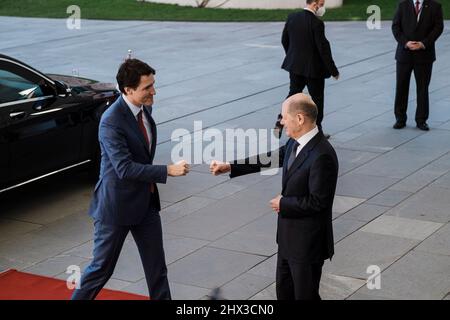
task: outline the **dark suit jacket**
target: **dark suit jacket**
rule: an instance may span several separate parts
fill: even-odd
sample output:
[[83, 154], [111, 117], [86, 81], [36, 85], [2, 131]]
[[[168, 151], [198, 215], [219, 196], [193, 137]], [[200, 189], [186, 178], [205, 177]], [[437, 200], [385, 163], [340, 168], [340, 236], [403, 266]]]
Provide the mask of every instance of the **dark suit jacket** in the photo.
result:
[[[323, 134], [319, 132], [308, 144], [304, 146], [288, 171], [287, 164], [294, 140], [290, 139], [287, 144], [270, 156], [279, 156], [279, 165], [283, 166], [282, 189], [282, 198], [280, 202], [280, 212], [278, 217], [277, 242], [279, 246], [279, 254], [286, 258], [299, 263], [312, 263], [319, 262], [332, 257], [334, 253], [334, 244], [332, 226], [332, 208], [338, 176], [338, 161], [335, 151]], [[231, 177], [257, 172], [270, 165], [262, 165], [259, 157], [246, 159], [244, 165], [236, 161], [231, 166]], [[252, 160], [256, 160], [257, 164], [250, 164]]]
[[[436, 60], [435, 47], [435, 43], [444, 30], [443, 13], [441, 4], [433, 0], [424, 0], [419, 22], [417, 22], [414, 5], [412, 0], [405, 0], [400, 2], [393, 21], [392, 30], [394, 36], [398, 43], [396, 54], [396, 60], [401, 63], [431, 63]], [[425, 50], [412, 51], [405, 47], [408, 41], [421, 41], [426, 46]]]
[[151, 151], [140, 130], [133, 114], [121, 96], [102, 116], [99, 127], [99, 139], [101, 151], [101, 160], [100, 177], [95, 189], [89, 212], [92, 217], [107, 224], [118, 225], [137, 225], [150, 211], [160, 211], [160, 203], [158, 190], [155, 184], [155, 192], [151, 197], [150, 188], [151, 183], [165, 183], [167, 179], [167, 167], [163, 165], [152, 165], [157, 141], [156, 125], [148, 109], [144, 108], [151, 128]]
[[311, 12], [307, 10], [303, 10], [289, 15], [282, 34], [282, 44], [286, 53], [286, 57], [281, 67], [289, 72], [309, 78], [316, 78], [320, 79], [329, 78], [331, 75], [336, 77], [339, 73], [333, 60], [329, 42], [326, 38], [324, 22]]

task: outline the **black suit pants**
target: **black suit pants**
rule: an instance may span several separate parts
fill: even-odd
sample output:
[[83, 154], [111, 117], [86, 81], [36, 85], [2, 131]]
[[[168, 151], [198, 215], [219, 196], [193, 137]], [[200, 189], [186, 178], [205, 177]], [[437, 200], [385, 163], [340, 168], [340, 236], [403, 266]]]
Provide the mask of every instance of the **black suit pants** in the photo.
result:
[[401, 63], [397, 62], [397, 78], [395, 104], [395, 117], [398, 122], [406, 122], [407, 118], [407, 111], [409, 96], [410, 81], [412, 72], [413, 72], [416, 80], [417, 96], [417, 107], [415, 117], [416, 123], [425, 123], [429, 116], [429, 88], [432, 72], [432, 63], [421, 64], [405, 63]]
[[283, 257], [278, 253], [276, 275], [276, 292], [278, 300], [321, 300], [319, 293], [319, 288], [322, 271], [323, 262], [313, 263], [297, 263]]
[[289, 97], [298, 93], [302, 93], [305, 87], [306, 86], [310, 95], [315, 103], [318, 109], [318, 115], [316, 123], [320, 131], [322, 131], [322, 126], [321, 124], [324, 117], [324, 97], [325, 79], [308, 78], [300, 75], [295, 74], [290, 71], [290, 89], [288, 97]]

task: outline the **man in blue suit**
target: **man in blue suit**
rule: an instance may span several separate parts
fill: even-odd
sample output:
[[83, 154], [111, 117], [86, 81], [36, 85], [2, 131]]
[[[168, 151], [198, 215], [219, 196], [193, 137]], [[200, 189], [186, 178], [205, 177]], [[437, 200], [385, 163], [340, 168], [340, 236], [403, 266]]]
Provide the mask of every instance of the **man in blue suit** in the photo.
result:
[[128, 59], [120, 67], [116, 78], [122, 95], [102, 116], [99, 127], [99, 139], [101, 151], [101, 164], [99, 181], [96, 185], [89, 212], [94, 221], [95, 230], [93, 259], [81, 278], [80, 288], [75, 290], [72, 296], [73, 300], [89, 300], [94, 299], [112, 275], [124, 242], [130, 230], [139, 250], [148, 287], [150, 298], [154, 300], [167, 300], [171, 299], [163, 246], [160, 214], [160, 202], [157, 183], [166, 183], [167, 176], [183, 176], [189, 172], [189, 165], [184, 161], [171, 165], [152, 165], [157, 141], [156, 125], [151, 115], [151, 109], [145, 106], [152, 106], [155, 93], [154, 82], [155, 70], [145, 63], [136, 59]]

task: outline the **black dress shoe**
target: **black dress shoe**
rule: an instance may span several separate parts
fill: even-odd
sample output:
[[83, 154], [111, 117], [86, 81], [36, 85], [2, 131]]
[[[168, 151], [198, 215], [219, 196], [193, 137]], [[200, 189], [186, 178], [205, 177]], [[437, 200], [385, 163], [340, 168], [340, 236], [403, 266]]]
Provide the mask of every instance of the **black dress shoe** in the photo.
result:
[[419, 129], [424, 131], [428, 131], [430, 130], [427, 124], [428, 123], [423, 122], [425, 123], [417, 123], [417, 128], [419, 128]]
[[405, 127], [406, 125], [406, 123], [404, 122], [398, 121], [394, 124], [393, 128], [396, 129], [401, 129]]

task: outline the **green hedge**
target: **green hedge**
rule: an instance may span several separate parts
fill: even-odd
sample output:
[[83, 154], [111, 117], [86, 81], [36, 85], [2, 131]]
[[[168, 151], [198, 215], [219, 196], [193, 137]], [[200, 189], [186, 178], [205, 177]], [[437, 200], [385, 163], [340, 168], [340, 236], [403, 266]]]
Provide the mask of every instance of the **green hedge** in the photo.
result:
[[[34, 17], [63, 18], [68, 17], [66, 10], [69, 5], [76, 4], [81, 8], [81, 18], [86, 19], [127, 20], [151, 20], [174, 21], [284, 21], [287, 15], [296, 10], [249, 10], [227, 9], [196, 8], [144, 2], [134, 0], [10, 0], [0, 0], [0, 15], [7, 16]], [[367, 20], [366, 8], [370, 5], [375, 4], [381, 7], [382, 16], [383, 20], [391, 19], [395, 10], [397, 1], [393, 0], [344, 0], [344, 6], [336, 9], [329, 9], [324, 18], [329, 21], [350, 20]], [[440, 0], [444, 5], [446, 19], [450, 17], [450, 0]]]

